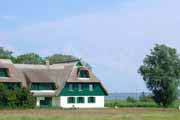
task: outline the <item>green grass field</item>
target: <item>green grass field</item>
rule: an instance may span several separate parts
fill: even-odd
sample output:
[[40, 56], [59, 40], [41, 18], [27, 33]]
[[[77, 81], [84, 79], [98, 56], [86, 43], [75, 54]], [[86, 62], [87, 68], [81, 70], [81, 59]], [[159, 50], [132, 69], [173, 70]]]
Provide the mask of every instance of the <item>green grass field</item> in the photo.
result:
[[[110, 107], [114, 108], [116, 106], [120, 108], [126, 107], [125, 108], [129, 107], [127, 108], [132, 107], [138, 107], [142, 108], [140, 107], [145, 108], [159, 108], [162, 106], [158, 106], [154, 101], [146, 102], [139, 101], [133, 102], [129, 102], [126, 100], [107, 100], [109, 101], [105, 101], [105, 105], [106, 107]], [[180, 101], [176, 101], [171, 105], [170, 104], [169, 108], [173, 108], [178, 109], [180, 104]]]
[[106, 109], [83, 109], [71, 110], [51, 109], [44, 109], [24, 110], [0, 110], [0, 120], [180, 120], [180, 111], [176, 109], [168, 109], [148, 108], [127, 108], [113, 109], [108, 108]]

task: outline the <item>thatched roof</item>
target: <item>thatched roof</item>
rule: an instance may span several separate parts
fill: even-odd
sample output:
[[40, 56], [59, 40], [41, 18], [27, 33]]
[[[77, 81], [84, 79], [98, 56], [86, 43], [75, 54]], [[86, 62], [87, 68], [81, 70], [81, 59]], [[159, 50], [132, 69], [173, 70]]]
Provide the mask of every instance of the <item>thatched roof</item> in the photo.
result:
[[[13, 64], [12, 62], [0, 59], [0, 68], [8, 68], [9, 70], [10, 77], [6, 78], [1, 78], [0, 76], [0, 82], [21, 82], [24, 87], [25, 85], [25, 87], [32, 83], [55, 83], [55, 84], [57, 88], [56, 93], [42, 93], [42, 95], [37, 94], [37, 95], [34, 96], [54, 96], [54, 94], [58, 94], [64, 86], [66, 82], [74, 82], [89, 83], [96, 82], [94, 83], [100, 82], [92, 72], [91, 70], [88, 70], [88, 68], [84, 67], [77, 68], [76, 66], [76, 62], [70, 62], [64, 63], [66, 62], [50, 65], [40, 65], [22, 64]], [[88, 80], [78, 79], [78, 73], [77, 75], [78, 69], [87, 70], [89, 71], [89, 75], [90, 77]]]

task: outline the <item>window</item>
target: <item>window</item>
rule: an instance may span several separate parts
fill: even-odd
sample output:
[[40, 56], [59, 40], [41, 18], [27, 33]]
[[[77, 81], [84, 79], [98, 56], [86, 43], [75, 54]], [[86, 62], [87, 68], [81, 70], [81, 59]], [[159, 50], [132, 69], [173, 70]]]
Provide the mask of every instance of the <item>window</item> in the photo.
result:
[[93, 84], [89, 84], [89, 91], [93, 91]]
[[40, 100], [40, 106], [43, 107], [47, 107], [52, 105], [52, 98], [50, 97], [45, 97], [45, 99], [44, 100]]
[[82, 91], [82, 84], [78, 84], [79, 90], [80, 91]]
[[95, 97], [88, 97], [88, 103], [95, 103], [96, 101]]
[[21, 88], [21, 83], [17, 83], [5, 82], [7, 83], [3, 83], [4, 87], [9, 90], [13, 90], [19, 88], [17, 89]]
[[68, 101], [66, 102], [71, 103], [75, 103], [75, 98], [73, 97], [68, 97]]
[[84, 97], [78, 97], [77, 99], [77, 103], [84, 103], [85, 102]]
[[55, 90], [55, 84], [53, 83], [32, 83], [31, 86], [31, 90]]
[[9, 77], [9, 73], [8, 68], [0, 68], [0, 77]]
[[79, 73], [79, 78], [89, 78], [89, 74], [88, 70], [80, 70]]
[[69, 84], [69, 90], [72, 91], [73, 91], [73, 84]]

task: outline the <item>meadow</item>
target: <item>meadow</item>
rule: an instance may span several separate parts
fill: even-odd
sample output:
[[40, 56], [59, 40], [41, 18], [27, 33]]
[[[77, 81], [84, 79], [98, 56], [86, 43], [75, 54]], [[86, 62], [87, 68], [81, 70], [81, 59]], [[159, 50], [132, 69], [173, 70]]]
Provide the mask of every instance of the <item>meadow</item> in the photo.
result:
[[[158, 108], [162, 107], [158, 105], [153, 101], [149, 101], [145, 102], [146, 101], [141, 101], [137, 100], [139, 101], [135, 101], [119, 100], [106, 100], [105, 102], [105, 106], [108, 107], [113, 108], [117, 107], [119, 108], [128, 107], [132, 108], [130, 107], [134, 108], [132, 107], [145, 108]], [[176, 101], [171, 105], [167, 108], [173, 108], [178, 109], [180, 105], [180, 101], [178, 100]]]
[[105, 102], [105, 106], [107, 106], [103, 109], [70, 109], [50, 108], [45, 108], [25, 109], [7, 109], [5, 110], [1, 109], [0, 112], [0, 120], [180, 120], [180, 110], [178, 110], [178, 106], [180, 105], [180, 101], [177, 101], [172, 105], [168, 108], [161, 108], [156, 104], [152, 101], [145, 102], [139, 101], [116, 100], [115, 100], [110, 100]]
[[122, 108], [118, 109], [110, 108], [107, 108], [103, 109], [80, 109], [72, 110], [52, 109], [38, 109], [18, 110], [0, 110], [0, 120], [180, 120], [180, 111], [176, 109], [171, 109], [151, 108]]

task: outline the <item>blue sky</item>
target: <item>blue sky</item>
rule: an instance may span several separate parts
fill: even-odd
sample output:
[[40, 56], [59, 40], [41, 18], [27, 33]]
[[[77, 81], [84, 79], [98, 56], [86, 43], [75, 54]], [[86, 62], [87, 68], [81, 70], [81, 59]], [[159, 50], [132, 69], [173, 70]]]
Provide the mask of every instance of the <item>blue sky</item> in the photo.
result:
[[180, 24], [179, 7], [180, 1], [176, 0], [67, 0], [31, 0], [27, 1], [23, 0], [18, 0], [14, 1], [10, 0], [0, 0], [0, 45], [6, 48], [14, 51], [17, 55], [29, 52], [36, 52], [43, 56], [52, 55], [50, 54], [58, 53], [71, 54], [82, 58], [93, 66], [93, 71], [102, 81], [110, 92], [134, 92], [137, 90], [138, 92], [147, 91], [146, 87], [141, 77], [137, 72], [138, 67], [140, 66], [145, 55], [149, 53], [149, 49], [153, 47], [157, 43], [162, 43], [176, 48], [180, 51], [180, 38], [179, 34]]

